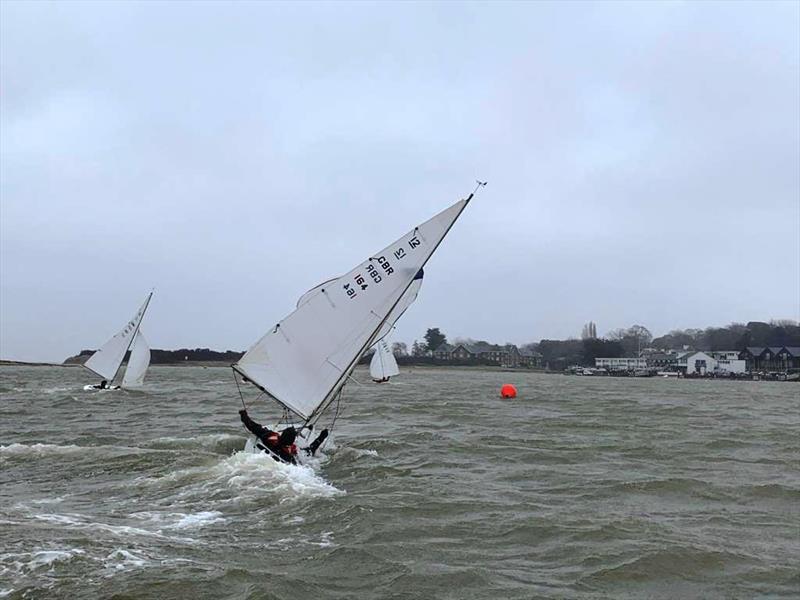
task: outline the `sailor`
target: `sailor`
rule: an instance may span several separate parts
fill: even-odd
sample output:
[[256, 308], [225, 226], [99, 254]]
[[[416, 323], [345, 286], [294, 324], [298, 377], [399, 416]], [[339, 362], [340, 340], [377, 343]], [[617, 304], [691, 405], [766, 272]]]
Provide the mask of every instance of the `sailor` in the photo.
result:
[[108, 385], [108, 384], [107, 380], [102, 380], [100, 384], [95, 386], [94, 387], [101, 390], [103, 389], [107, 389]]
[[295, 428], [291, 426], [278, 433], [252, 420], [245, 409], [241, 409], [239, 412], [242, 422], [248, 430], [256, 436], [267, 449], [278, 457], [282, 461], [292, 464], [296, 464], [297, 447], [294, 442], [297, 434]]

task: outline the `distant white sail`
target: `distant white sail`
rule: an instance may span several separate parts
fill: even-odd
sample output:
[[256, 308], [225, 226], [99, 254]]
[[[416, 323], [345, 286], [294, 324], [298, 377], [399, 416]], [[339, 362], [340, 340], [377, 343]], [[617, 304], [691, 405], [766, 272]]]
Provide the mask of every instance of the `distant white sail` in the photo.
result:
[[139, 387], [143, 385], [146, 373], [150, 363], [151, 355], [150, 349], [140, 329], [136, 335], [133, 343], [131, 347], [131, 352], [122, 382], [122, 387], [125, 388]]
[[297, 308], [254, 344], [233, 368], [286, 407], [305, 419], [311, 419], [325, 409], [341, 388], [364, 351], [375, 343], [417, 277], [423, 267], [470, 200], [469, 198], [456, 203], [403, 236], [344, 275], [314, 288], [302, 297]]
[[384, 381], [391, 377], [399, 375], [399, 369], [393, 353], [385, 339], [381, 339], [376, 345], [374, 354], [370, 364], [370, 374], [373, 380], [378, 381]]
[[416, 299], [422, 284], [424, 274], [423, 269], [420, 269], [406, 292], [397, 304], [378, 333], [375, 337], [376, 340], [380, 340], [387, 336], [393, 328], [396, 322]]
[[109, 382], [113, 380], [134, 338], [152, 296], [152, 291], [134, 316], [125, 326], [125, 327], [108, 341], [87, 360], [83, 365]]

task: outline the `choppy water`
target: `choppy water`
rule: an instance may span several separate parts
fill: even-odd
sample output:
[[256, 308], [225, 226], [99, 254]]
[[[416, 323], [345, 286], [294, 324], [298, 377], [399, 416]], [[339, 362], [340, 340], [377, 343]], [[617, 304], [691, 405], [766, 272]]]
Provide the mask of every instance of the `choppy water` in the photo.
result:
[[[237, 415], [239, 400], [227, 368], [153, 368], [143, 392], [83, 392], [89, 373], [79, 369], [0, 367], [0, 596], [15, 598], [459, 598], [740, 598], [800, 596], [800, 386], [783, 383], [586, 378], [461, 370], [412, 370], [388, 385], [350, 385], [333, 443], [316, 469], [280, 465], [267, 458], [236, 453], [246, 440]], [[497, 398], [503, 382], [516, 383], [521, 395], [511, 402]], [[265, 403], [253, 408], [255, 418], [268, 416]]]

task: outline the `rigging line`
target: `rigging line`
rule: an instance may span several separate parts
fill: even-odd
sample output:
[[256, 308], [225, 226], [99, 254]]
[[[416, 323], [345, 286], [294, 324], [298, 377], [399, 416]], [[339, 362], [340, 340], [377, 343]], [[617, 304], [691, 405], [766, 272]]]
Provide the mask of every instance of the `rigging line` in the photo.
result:
[[[347, 378], [348, 378], [349, 381], [351, 381], [360, 386], [361, 386], [365, 385], [359, 382], [359, 381], [352, 377], [352, 374], [348, 374]], [[341, 388], [342, 390], [344, 389], [342, 388]]]
[[325, 446], [330, 436], [333, 431], [340, 412], [341, 402], [342, 397], [343, 393], [343, 387], [338, 393], [336, 399], [336, 407], [333, 418], [330, 425], [328, 429], [329, 434], [319, 447]]
[[244, 409], [245, 409], [246, 412], [248, 407], [247, 407], [244, 401], [243, 395], [240, 388], [238, 380], [236, 376], [236, 371], [232, 369], [232, 372], [235, 383]]

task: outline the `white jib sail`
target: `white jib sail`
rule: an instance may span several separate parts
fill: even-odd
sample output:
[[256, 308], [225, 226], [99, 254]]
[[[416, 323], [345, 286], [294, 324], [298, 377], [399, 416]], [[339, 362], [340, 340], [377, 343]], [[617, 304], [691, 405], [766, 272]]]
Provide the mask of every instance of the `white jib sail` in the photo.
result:
[[114, 378], [137, 331], [152, 296], [152, 291], [132, 319], [126, 324], [124, 328], [109, 340], [86, 361], [85, 366], [109, 382]]
[[139, 387], [143, 385], [146, 373], [150, 363], [151, 355], [150, 348], [140, 330], [138, 331], [131, 347], [131, 352], [122, 382], [122, 387], [126, 388]]
[[405, 312], [416, 299], [422, 284], [424, 272], [421, 268], [409, 287], [388, 317], [378, 333], [375, 337], [376, 340], [380, 340], [387, 336], [393, 328], [396, 322]]
[[393, 353], [385, 339], [381, 339], [376, 345], [374, 354], [370, 364], [370, 374], [373, 380], [380, 381], [399, 375], [399, 369]]
[[253, 345], [234, 367], [239, 372], [282, 404], [304, 419], [308, 419], [332, 401], [364, 351], [373, 344], [421, 270], [470, 200], [458, 202], [409, 232], [344, 275], [316, 288], [302, 298], [299, 306]]

